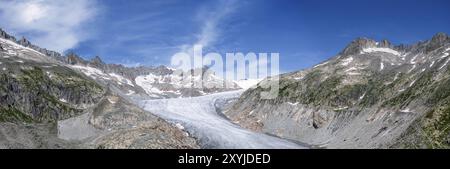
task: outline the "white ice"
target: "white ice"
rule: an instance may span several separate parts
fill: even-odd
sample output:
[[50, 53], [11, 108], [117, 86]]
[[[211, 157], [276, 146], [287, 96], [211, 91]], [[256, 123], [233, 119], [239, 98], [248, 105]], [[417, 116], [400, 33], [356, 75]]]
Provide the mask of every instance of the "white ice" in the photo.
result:
[[388, 48], [367, 48], [363, 49], [363, 51], [364, 53], [379, 52], [389, 53], [395, 55], [400, 56], [400, 53], [398, 51]]

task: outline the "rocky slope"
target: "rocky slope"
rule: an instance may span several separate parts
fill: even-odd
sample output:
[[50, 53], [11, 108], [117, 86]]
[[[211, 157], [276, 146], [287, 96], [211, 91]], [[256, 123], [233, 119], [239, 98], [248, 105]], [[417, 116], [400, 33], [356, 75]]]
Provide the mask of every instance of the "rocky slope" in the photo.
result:
[[[0, 148], [198, 148], [196, 141], [174, 125], [167, 122], [133, 105], [125, 93], [130, 89], [145, 91], [139, 87], [135, 87], [135, 82], [123, 77], [127, 75], [131, 78], [139, 73], [146, 74], [146, 70], [154, 72], [165, 68], [126, 68], [120, 65], [112, 65], [104, 64], [99, 58], [95, 58], [91, 61], [85, 61], [80, 58], [76, 58], [80, 62], [75, 62], [72, 55], [66, 56], [44, 49], [32, 44], [24, 38], [18, 41], [0, 29]], [[84, 125], [74, 126], [63, 125], [77, 120]], [[68, 133], [62, 133], [60, 129], [67, 129]], [[123, 68], [124, 73], [120, 75], [114, 73], [121, 72]], [[100, 78], [96, 75], [103, 75], [108, 76]]]
[[[280, 75], [280, 86], [278, 98], [269, 100], [261, 99], [260, 92], [264, 90], [260, 87], [246, 91], [235, 104], [225, 111], [226, 115], [241, 126], [258, 131], [270, 133], [282, 137], [296, 140], [309, 144], [321, 147], [334, 148], [450, 148], [450, 68], [449, 64], [450, 38], [445, 33], [438, 33], [430, 40], [410, 45], [401, 45], [395, 46], [386, 40], [379, 42], [365, 38], [358, 38], [348, 45], [342, 52], [328, 60], [309, 69]], [[273, 83], [266, 80], [260, 83]]]

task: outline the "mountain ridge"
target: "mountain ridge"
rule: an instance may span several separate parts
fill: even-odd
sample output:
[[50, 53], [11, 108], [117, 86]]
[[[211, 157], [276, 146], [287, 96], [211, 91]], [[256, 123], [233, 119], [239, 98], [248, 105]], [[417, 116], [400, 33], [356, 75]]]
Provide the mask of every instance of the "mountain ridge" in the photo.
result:
[[[248, 90], [242, 94], [238, 101], [225, 112], [227, 116], [238, 124], [246, 128], [267, 133], [321, 147], [336, 148], [386, 148], [393, 147], [410, 148], [439, 147], [444, 148], [449, 146], [447, 136], [449, 132], [444, 126], [448, 125], [446, 118], [448, 114], [448, 102], [450, 95], [447, 91], [450, 80], [449, 60], [450, 42], [447, 34], [438, 33], [429, 40], [411, 45], [400, 45], [396, 47], [386, 41], [378, 44], [373, 40], [359, 38], [353, 41], [337, 55], [311, 68], [280, 75], [280, 85], [278, 98], [271, 100], [263, 100], [259, 94], [265, 89], [259, 88]], [[270, 81], [264, 81], [260, 83], [270, 83]]]
[[[227, 81], [218, 77], [214, 76], [214, 72], [207, 71], [203, 70], [201, 75], [203, 78], [194, 81], [192, 70], [183, 71], [173, 69], [163, 65], [157, 66], [149, 66], [127, 67], [121, 64], [113, 64], [105, 63], [98, 55], [90, 59], [85, 59], [74, 52], [70, 51], [65, 55], [45, 49], [33, 44], [24, 37], [19, 40], [0, 29], [0, 38], [6, 39], [18, 45], [34, 50], [54, 59], [62, 64], [68, 64], [72, 68], [85, 74], [100, 83], [112, 85], [119, 89], [123, 95], [129, 95], [130, 93], [139, 97], [166, 98], [175, 97], [183, 97], [200, 96], [209, 93], [213, 93], [222, 91], [235, 90], [240, 88], [237, 84], [231, 81]], [[200, 83], [206, 86], [223, 86], [218, 88], [195, 88], [194, 85]], [[189, 79], [193, 80], [179, 80], [177, 79]], [[227, 83], [232, 85], [225, 85]], [[138, 78], [139, 82], [136, 81]]]

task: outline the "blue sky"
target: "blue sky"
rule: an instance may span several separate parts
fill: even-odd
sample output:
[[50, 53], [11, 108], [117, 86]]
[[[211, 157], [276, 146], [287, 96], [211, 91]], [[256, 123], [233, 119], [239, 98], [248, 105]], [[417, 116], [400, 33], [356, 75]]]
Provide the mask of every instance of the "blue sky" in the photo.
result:
[[68, 3], [59, 3], [52, 0], [28, 1], [16, 1], [0, 0], [0, 26], [18, 36], [27, 36], [31, 41], [48, 48], [62, 51], [70, 49], [87, 58], [99, 55], [108, 63], [121, 63], [129, 66], [170, 64], [171, 55], [189, 48], [195, 44], [205, 45], [205, 50], [222, 53], [229, 52], [280, 52], [280, 67], [283, 72], [293, 71], [309, 67], [337, 54], [351, 41], [358, 37], [369, 37], [377, 40], [388, 39], [395, 44], [415, 42], [428, 39], [437, 32], [450, 32], [450, 1], [446, 0], [313, 0], [308, 1], [294, 0], [253, 0], [231, 1], [209, 0], [133, 0], [78, 0]]

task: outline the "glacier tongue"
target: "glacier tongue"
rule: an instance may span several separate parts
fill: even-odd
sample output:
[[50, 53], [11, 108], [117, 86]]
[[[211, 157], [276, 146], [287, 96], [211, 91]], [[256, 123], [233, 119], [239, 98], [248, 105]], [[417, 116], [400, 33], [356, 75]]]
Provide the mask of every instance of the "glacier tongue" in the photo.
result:
[[242, 148], [246, 149], [259, 148], [274, 148], [278, 149], [289, 148], [307, 148], [307, 147], [279, 138], [260, 133], [255, 132], [244, 129], [237, 125], [232, 123], [217, 112], [216, 101], [223, 99], [225, 100], [238, 98], [243, 91], [243, 90], [226, 92], [197, 97], [186, 98], [163, 99], [138, 101], [138, 104], [146, 110], [167, 120], [178, 124], [179, 123], [194, 137], [198, 139], [203, 148]]

